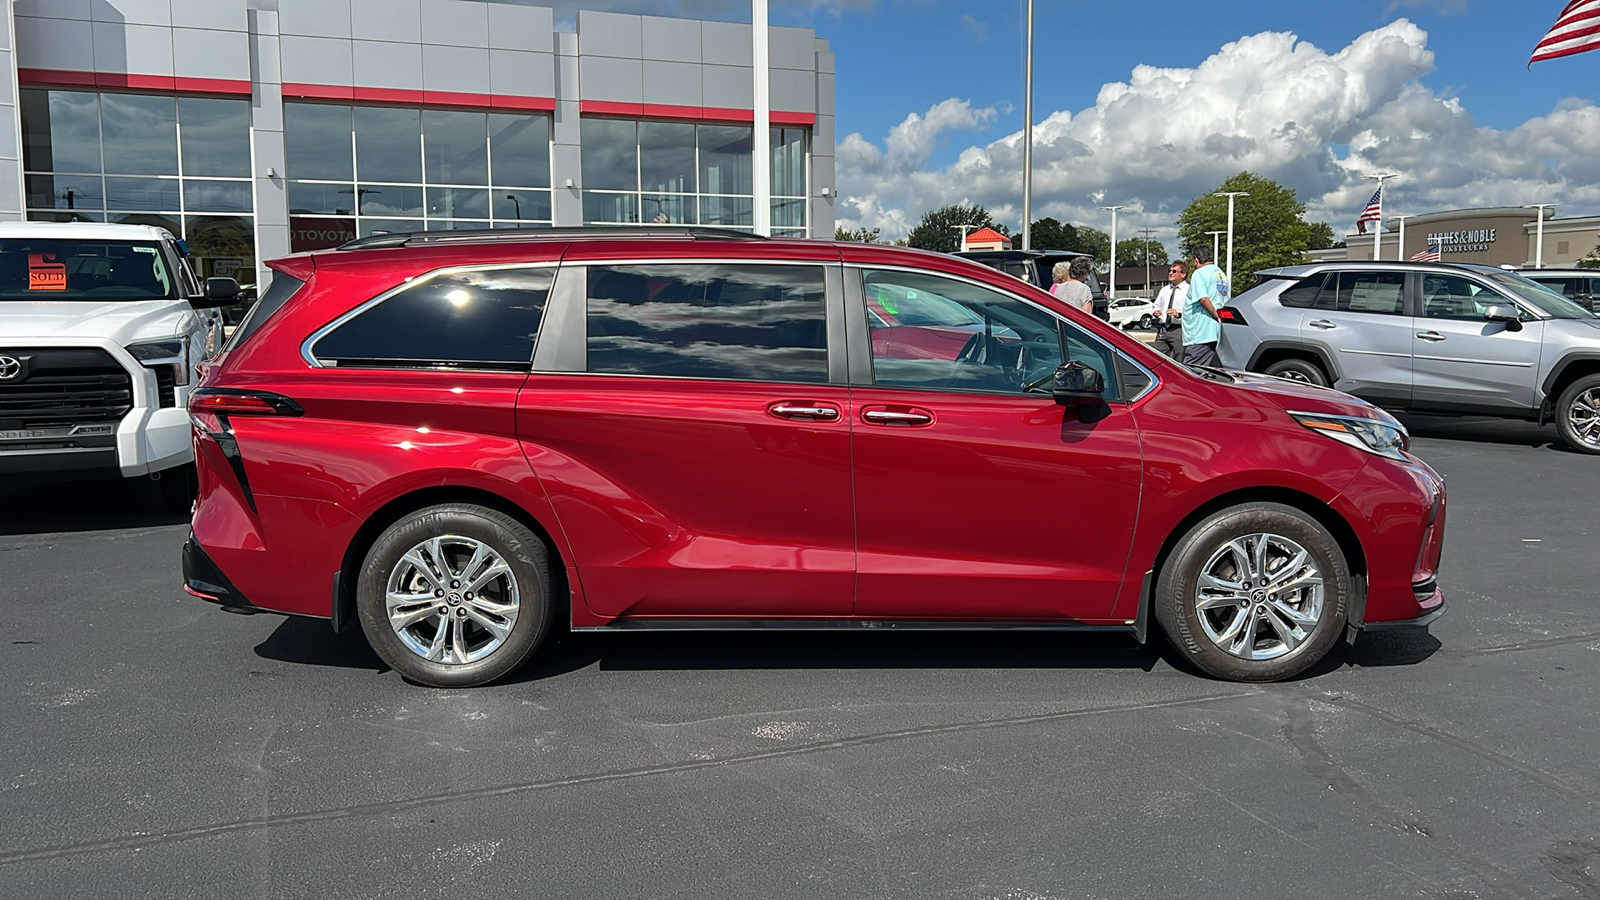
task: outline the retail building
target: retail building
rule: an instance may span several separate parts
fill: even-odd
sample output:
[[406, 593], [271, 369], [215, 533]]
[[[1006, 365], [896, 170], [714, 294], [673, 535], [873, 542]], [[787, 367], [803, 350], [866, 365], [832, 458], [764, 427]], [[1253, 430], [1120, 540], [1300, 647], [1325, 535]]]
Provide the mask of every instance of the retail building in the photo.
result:
[[[1400, 246], [1399, 224], [1395, 216], [1386, 216], [1384, 231], [1351, 232], [1344, 237], [1347, 247], [1310, 253], [1313, 259], [1373, 260], [1381, 239], [1381, 260], [1408, 259], [1437, 245], [1442, 261], [1521, 267], [1534, 265], [1539, 258], [1538, 248], [1541, 233], [1538, 210], [1524, 206], [1443, 211], [1405, 218], [1404, 246]], [[1600, 216], [1557, 218], [1554, 209], [1546, 209], [1542, 232], [1543, 246], [1542, 262], [1547, 267], [1573, 266], [1580, 260], [1594, 255], [1600, 240]]]
[[[328, 247], [375, 231], [626, 223], [693, 224], [749, 229], [754, 225], [753, 129], [755, 76], [751, 25], [583, 11], [562, 31], [548, 8], [478, 0], [0, 0], [0, 218], [157, 223], [186, 239], [201, 275], [234, 275], [247, 284], [265, 275], [258, 262], [295, 251]], [[834, 57], [809, 28], [772, 27], [769, 36], [772, 232], [781, 236], [833, 236]]]

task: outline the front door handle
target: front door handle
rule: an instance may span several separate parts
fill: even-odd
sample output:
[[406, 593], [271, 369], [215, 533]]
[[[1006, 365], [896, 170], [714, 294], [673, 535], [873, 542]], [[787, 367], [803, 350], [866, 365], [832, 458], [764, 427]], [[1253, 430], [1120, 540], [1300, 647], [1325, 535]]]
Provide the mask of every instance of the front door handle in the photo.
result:
[[931, 413], [915, 410], [868, 409], [862, 412], [862, 417], [868, 424], [898, 426], [918, 426], [931, 424], [934, 420]]
[[1446, 336], [1433, 331], [1421, 332], [1416, 334], [1416, 338], [1432, 342], [1437, 342], [1446, 340]]
[[1321, 329], [1331, 329], [1336, 327], [1335, 323], [1327, 320], [1314, 320], [1307, 323], [1310, 327]]
[[830, 421], [838, 420], [840, 416], [839, 408], [827, 405], [780, 402], [769, 406], [769, 412], [776, 416], [784, 418]]

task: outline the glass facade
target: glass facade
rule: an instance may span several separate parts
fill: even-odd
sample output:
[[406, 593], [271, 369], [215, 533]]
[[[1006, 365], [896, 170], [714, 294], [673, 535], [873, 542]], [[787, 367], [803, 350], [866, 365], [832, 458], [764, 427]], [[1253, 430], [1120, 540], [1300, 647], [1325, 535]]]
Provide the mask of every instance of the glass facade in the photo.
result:
[[467, 111], [286, 102], [285, 108], [286, 178], [291, 220], [291, 250], [318, 249], [377, 232], [550, 225], [553, 221], [550, 182], [550, 119], [546, 116]]
[[[596, 118], [581, 120], [584, 224], [671, 224], [717, 226], [746, 230], [753, 229], [752, 126]], [[772, 232], [778, 236], [807, 237], [807, 185], [809, 134], [805, 128], [773, 127], [772, 133]]]
[[235, 276], [247, 285], [255, 281], [255, 249], [250, 157], [250, 113], [248, 100], [36, 89], [24, 88], [20, 93], [26, 214], [32, 220], [129, 223], [162, 226], [188, 243], [195, 272], [202, 278], [217, 275]]

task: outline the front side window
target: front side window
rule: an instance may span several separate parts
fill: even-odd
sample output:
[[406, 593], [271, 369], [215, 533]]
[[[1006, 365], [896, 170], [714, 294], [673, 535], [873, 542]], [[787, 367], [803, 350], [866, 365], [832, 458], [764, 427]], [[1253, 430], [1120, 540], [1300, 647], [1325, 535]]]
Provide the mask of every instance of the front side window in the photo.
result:
[[589, 266], [587, 286], [587, 370], [594, 373], [804, 383], [821, 383], [827, 381], [826, 296], [823, 266], [664, 263], [632, 266]]
[[1425, 318], [1441, 319], [1482, 320], [1485, 310], [1491, 306], [1507, 306], [1515, 308], [1515, 304], [1499, 294], [1471, 280], [1459, 276], [1430, 274], [1424, 276], [1422, 282], [1423, 314]]
[[348, 367], [473, 369], [523, 371], [530, 368], [533, 349], [553, 275], [550, 268], [512, 268], [444, 273], [401, 290], [344, 321], [314, 342], [310, 354], [324, 365]]
[[864, 272], [863, 289], [870, 328], [874, 383], [880, 386], [1009, 394], [1021, 394], [1066, 362], [1079, 361], [1101, 372], [1109, 391], [1117, 390], [1112, 350], [1069, 323], [1019, 299], [985, 287], [932, 275], [894, 271]]
[[24, 300], [47, 301], [84, 300], [103, 301], [164, 299], [177, 298], [177, 284], [158, 243], [19, 238], [0, 240], [0, 300]]

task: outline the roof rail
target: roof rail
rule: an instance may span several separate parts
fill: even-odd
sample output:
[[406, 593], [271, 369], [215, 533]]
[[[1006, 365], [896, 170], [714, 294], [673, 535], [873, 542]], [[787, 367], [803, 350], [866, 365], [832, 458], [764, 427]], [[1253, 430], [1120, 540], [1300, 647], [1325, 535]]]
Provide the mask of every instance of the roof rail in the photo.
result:
[[634, 239], [697, 240], [767, 240], [764, 236], [734, 229], [692, 226], [679, 227], [663, 226], [622, 226], [539, 227], [379, 233], [349, 241], [335, 248], [341, 250], [380, 249], [417, 245], [535, 241]]

